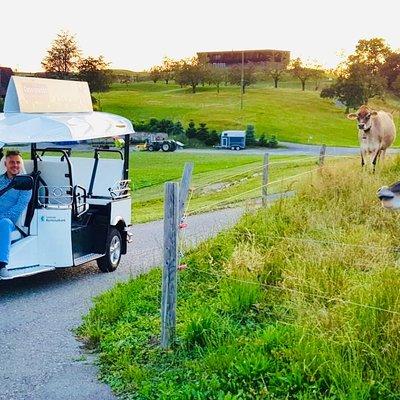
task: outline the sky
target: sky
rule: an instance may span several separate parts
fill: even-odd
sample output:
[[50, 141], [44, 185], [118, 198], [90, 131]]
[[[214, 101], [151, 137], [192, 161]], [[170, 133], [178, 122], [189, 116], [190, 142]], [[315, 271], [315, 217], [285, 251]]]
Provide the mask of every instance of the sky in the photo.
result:
[[90, 0], [71, 0], [60, 2], [52, 0], [22, 0], [3, 2], [0, 8], [1, 24], [0, 65], [11, 67], [19, 71], [41, 71], [41, 62], [55, 37], [62, 30], [67, 30], [74, 35], [84, 55], [96, 57], [102, 55], [111, 63], [111, 67], [141, 71], [161, 63], [164, 56], [177, 59], [193, 56], [199, 51], [262, 49], [289, 50], [292, 58], [299, 57], [310, 62], [315, 62], [329, 68], [336, 66], [344, 56], [352, 53], [358, 40], [364, 38], [383, 37], [393, 49], [400, 49], [400, 2], [394, 0], [364, 1], [291, 0], [281, 1], [259, 0], [162, 0], [158, 1], [116, 0], [105, 2]]

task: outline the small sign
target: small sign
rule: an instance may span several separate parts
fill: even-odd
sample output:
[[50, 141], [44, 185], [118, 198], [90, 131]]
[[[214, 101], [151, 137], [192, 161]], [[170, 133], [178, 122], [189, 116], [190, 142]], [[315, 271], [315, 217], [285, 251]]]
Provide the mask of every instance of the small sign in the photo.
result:
[[14, 76], [10, 80], [5, 100], [4, 108], [4, 112], [35, 113], [54, 113], [77, 112], [92, 112], [93, 110], [90, 92], [87, 82], [72, 81]]

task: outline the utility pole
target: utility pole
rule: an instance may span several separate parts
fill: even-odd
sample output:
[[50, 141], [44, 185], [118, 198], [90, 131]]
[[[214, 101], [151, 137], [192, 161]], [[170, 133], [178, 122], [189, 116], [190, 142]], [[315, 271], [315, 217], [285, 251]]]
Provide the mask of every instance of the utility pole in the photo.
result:
[[243, 104], [244, 86], [244, 51], [242, 51], [242, 55], [241, 72], [241, 105], [240, 109], [242, 110], [243, 108]]

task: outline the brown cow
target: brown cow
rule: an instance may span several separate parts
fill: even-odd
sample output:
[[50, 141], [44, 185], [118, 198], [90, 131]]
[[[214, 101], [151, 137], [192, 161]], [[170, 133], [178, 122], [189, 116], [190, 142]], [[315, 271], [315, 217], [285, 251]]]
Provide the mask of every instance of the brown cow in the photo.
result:
[[387, 148], [391, 146], [395, 139], [396, 135], [396, 130], [392, 115], [384, 111], [374, 111], [364, 105], [360, 107], [357, 113], [349, 114], [347, 117], [352, 120], [357, 119], [358, 123], [359, 138], [361, 154], [361, 163], [364, 167], [367, 154], [369, 154], [373, 167], [373, 171], [375, 171], [376, 164], [379, 157], [384, 158]]

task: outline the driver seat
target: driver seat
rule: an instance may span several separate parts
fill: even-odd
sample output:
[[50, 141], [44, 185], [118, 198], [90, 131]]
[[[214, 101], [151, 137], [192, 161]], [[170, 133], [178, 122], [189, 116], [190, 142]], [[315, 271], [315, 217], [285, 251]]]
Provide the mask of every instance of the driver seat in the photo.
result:
[[15, 241], [19, 240], [28, 235], [28, 228], [24, 225], [26, 218], [29, 205], [28, 205], [19, 218], [16, 223], [16, 229], [13, 230], [11, 234], [11, 242], [15, 242]]

